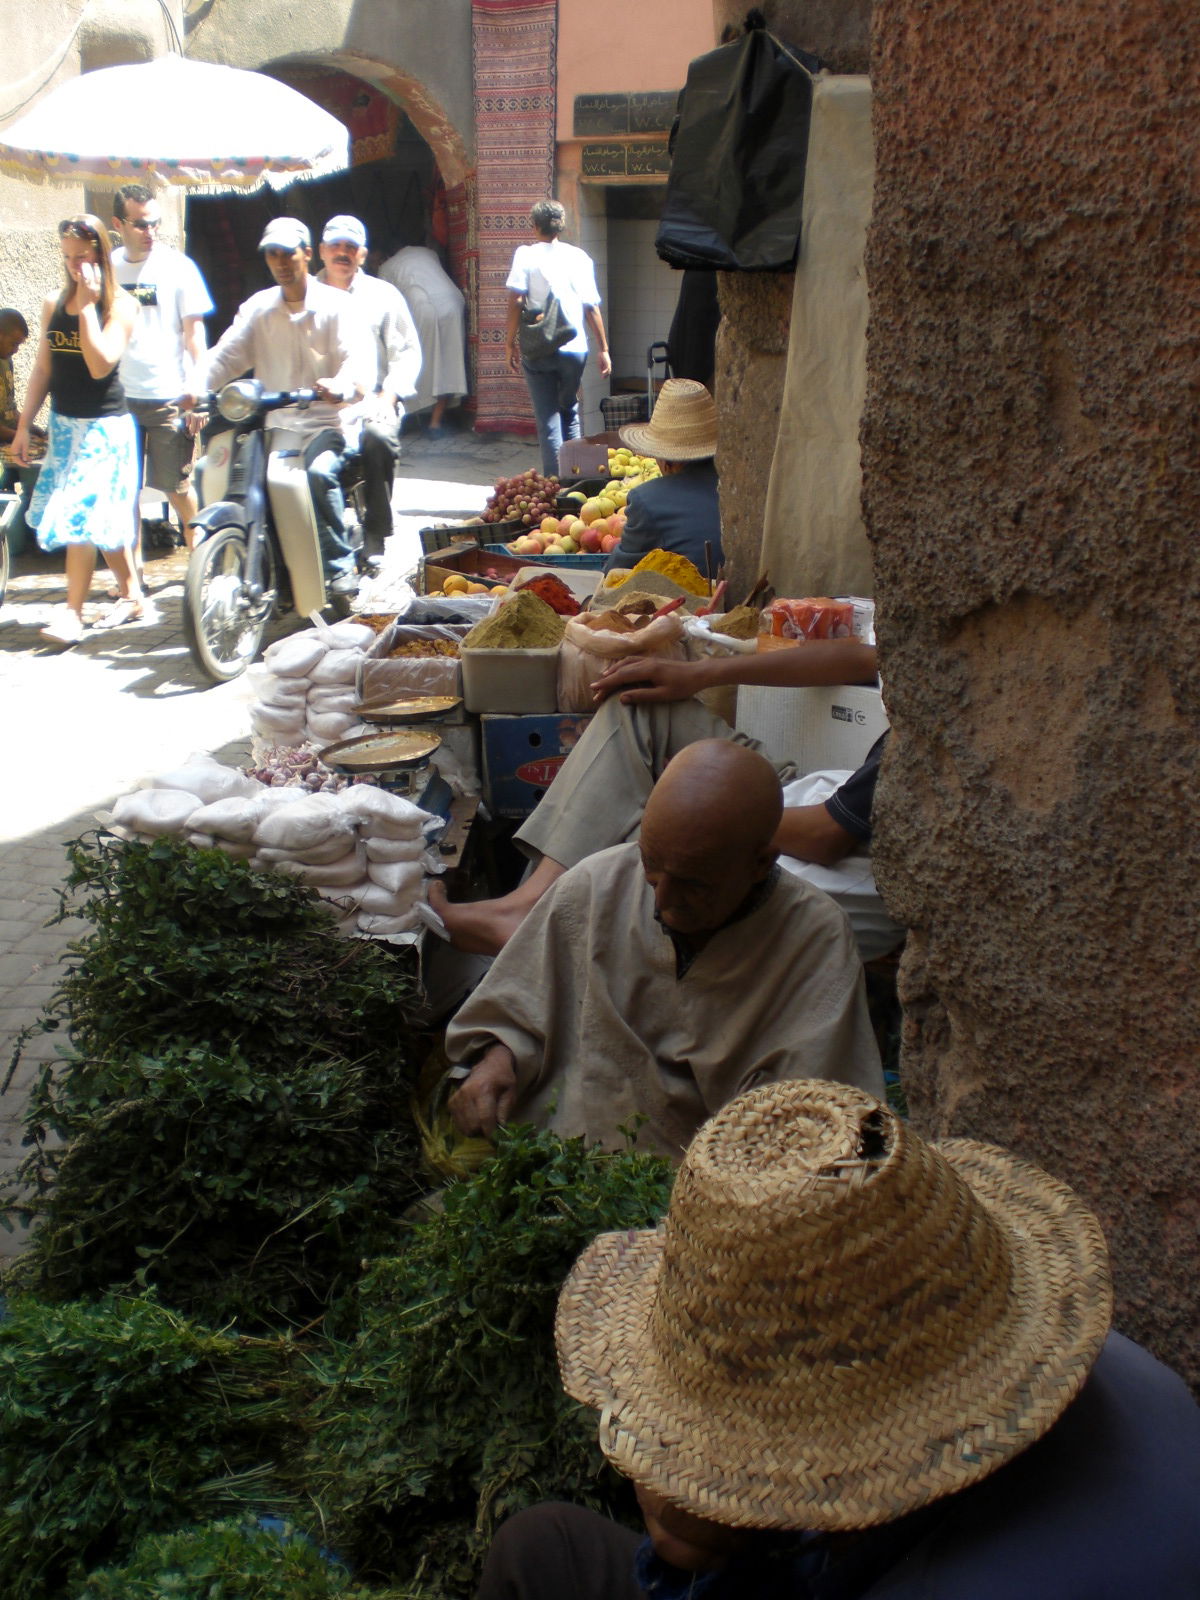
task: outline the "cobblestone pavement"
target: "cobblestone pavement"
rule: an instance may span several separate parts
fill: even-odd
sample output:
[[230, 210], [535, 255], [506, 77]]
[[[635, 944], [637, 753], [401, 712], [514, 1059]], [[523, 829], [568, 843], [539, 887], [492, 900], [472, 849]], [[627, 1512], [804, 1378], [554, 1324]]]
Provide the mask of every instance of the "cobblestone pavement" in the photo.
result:
[[[49, 645], [38, 636], [52, 609], [66, 598], [61, 559], [27, 549], [16, 562], [0, 617], [0, 700], [6, 749], [0, 800], [0, 1082], [6, 1073], [17, 1036], [36, 1021], [56, 985], [65, 944], [84, 930], [78, 920], [51, 926], [65, 869], [64, 844], [95, 825], [95, 813], [145, 778], [176, 766], [192, 751], [208, 751], [235, 763], [248, 753], [247, 693], [239, 682], [214, 686], [192, 663], [182, 634], [181, 609], [186, 554], [147, 552], [146, 572], [160, 620], [89, 633], [71, 650]], [[477, 514], [494, 479], [536, 463], [534, 441], [455, 435], [437, 443], [405, 439], [394, 498], [396, 529], [387, 549], [387, 567], [411, 567], [420, 555], [419, 529], [432, 521]], [[26, 1093], [44, 1061], [53, 1060], [58, 1036], [50, 1033], [29, 1041], [0, 1103], [0, 1181], [20, 1160], [21, 1117]], [[103, 613], [109, 576], [100, 568], [84, 615], [89, 622]], [[271, 639], [304, 624], [291, 614], [272, 624]], [[0, 1231], [0, 1257], [20, 1247], [18, 1238]]]

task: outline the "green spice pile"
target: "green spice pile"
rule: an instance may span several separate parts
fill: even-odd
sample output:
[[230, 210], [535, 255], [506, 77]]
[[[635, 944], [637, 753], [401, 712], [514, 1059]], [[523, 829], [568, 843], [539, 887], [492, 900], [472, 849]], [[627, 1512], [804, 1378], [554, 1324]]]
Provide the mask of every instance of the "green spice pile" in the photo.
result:
[[461, 648], [518, 649], [553, 648], [561, 642], [565, 629], [565, 619], [535, 594], [523, 588], [510, 597], [496, 611], [473, 627], [463, 640]]

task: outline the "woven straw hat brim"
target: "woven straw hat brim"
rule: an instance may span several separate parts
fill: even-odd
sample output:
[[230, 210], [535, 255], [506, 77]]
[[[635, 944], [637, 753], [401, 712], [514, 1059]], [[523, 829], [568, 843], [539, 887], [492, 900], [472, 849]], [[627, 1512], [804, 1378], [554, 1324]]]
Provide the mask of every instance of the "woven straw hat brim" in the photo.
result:
[[717, 447], [716, 429], [692, 442], [675, 437], [665, 437], [654, 430], [653, 423], [624, 425], [618, 431], [623, 443], [640, 454], [661, 460], [684, 461], [706, 459], [715, 455]]
[[[963, 1340], [948, 1336], [944, 1362], [909, 1379], [904, 1368], [904, 1338], [881, 1337], [882, 1358], [873, 1373], [869, 1336], [852, 1351], [830, 1351], [817, 1328], [750, 1326], [736, 1354], [736, 1374], [723, 1395], [725, 1373], [714, 1369], [702, 1395], [693, 1395], [672, 1369], [672, 1350], [657, 1351], [650, 1326], [664, 1260], [665, 1231], [603, 1235], [580, 1257], [560, 1297], [557, 1324], [560, 1366], [567, 1393], [600, 1411], [600, 1448], [621, 1472], [701, 1517], [745, 1528], [851, 1530], [887, 1522], [984, 1477], [1043, 1435], [1079, 1391], [1109, 1330], [1112, 1304], [1105, 1245], [1097, 1220], [1066, 1186], [1007, 1151], [969, 1141], [951, 1141], [936, 1147], [1000, 1227], [1011, 1252], [1012, 1276], [997, 1312]], [[781, 1336], [789, 1344], [789, 1393], [777, 1382], [762, 1385], [748, 1405], [746, 1373], [753, 1370], [756, 1338], [777, 1352]], [[953, 1300], [930, 1286], [928, 1314], [955, 1331]], [[910, 1219], [895, 1218], [898, 1236]]]

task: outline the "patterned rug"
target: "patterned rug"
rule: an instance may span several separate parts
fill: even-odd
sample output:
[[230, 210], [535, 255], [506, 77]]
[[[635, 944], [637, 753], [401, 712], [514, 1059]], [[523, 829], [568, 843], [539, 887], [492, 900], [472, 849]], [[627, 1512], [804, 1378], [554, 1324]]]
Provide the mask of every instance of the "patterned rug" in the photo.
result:
[[534, 426], [524, 379], [509, 372], [504, 351], [508, 297], [505, 282], [517, 244], [535, 242], [527, 216], [534, 201], [553, 196], [555, 160], [555, 81], [557, 0], [473, 0], [474, 86], [477, 165], [475, 217], [478, 303], [476, 358], [478, 430], [533, 434]]

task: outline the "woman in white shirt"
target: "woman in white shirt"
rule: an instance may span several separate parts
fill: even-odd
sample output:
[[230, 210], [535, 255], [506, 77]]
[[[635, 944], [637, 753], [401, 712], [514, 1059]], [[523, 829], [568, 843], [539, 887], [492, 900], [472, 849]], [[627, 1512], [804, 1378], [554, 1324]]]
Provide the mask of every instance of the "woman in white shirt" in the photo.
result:
[[[598, 369], [603, 378], [612, 372], [593, 263], [585, 251], [563, 242], [559, 236], [567, 223], [565, 209], [558, 201], [546, 200], [535, 203], [530, 214], [538, 242], [517, 247], [506, 283], [510, 292], [506, 341], [509, 364], [513, 371], [523, 371], [533, 407], [545, 476], [557, 475], [559, 450], [564, 441], [579, 437], [578, 396], [588, 352], [589, 327], [598, 345]], [[576, 330], [573, 338], [553, 354], [531, 362], [522, 360], [517, 342], [522, 307], [527, 303], [541, 307], [551, 293], [558, 298], [564, 320]]]

